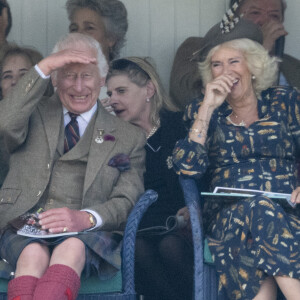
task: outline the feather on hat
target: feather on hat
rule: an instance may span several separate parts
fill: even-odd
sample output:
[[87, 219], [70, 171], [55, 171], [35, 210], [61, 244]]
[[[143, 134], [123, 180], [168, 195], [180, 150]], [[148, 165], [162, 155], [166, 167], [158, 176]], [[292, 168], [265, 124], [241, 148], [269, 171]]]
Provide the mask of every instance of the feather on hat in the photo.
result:
[[236, 39], [247, 38], [252, 40], [261, 44], [263, 43], [263, 35], [261, 29], [257, 25], [250, 21], [244, 19], [240, 17], [237, 13], [238, 7], [242, 0], [236, 0], [229, 10], [225, 14], [221, 22], [216, 24], [207, 32], [203, 39], [203, 46], [193, 54], [193, 59], [200, 61], [204, 61], [206, 57], [210, 50], [216, 46], [229, 41]]

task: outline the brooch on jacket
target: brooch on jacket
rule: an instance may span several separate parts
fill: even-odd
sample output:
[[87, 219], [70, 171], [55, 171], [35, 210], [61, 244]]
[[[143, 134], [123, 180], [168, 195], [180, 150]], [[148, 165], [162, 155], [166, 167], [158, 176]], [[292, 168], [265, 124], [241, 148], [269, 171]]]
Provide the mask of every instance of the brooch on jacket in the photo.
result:
[[115, 141], [115, 137], [113, 135], [105, 134], [104, 136], [104, 129], [97, 129], [98, 133], [98, 134], [95, 139], [95, 142], [98, 144], [100, 144], [104, 142], [105, 141]]
[[120, 153], [116, 155], [109, 160], [108, 165], [109, 166], [116, 168], [121, 172], [125, 171], [130, 169], [130, 159], [128, 155], [121, 153]]

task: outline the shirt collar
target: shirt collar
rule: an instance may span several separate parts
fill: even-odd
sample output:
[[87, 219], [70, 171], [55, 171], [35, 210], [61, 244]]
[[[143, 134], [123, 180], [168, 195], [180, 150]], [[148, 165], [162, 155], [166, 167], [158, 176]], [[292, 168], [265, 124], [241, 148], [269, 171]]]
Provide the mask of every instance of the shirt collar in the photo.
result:
[[[91, 119], [93, 115], [97, 109], [97, 104], [98, 106], [97, 101], [92, 108], [88, 111], [84, 112], [85, 113], [80, 114], [80, 116], [86, 123], [90, 123], [89, 122]], [[63, 115], [65, 116], [69, 112], [63, 105]]]

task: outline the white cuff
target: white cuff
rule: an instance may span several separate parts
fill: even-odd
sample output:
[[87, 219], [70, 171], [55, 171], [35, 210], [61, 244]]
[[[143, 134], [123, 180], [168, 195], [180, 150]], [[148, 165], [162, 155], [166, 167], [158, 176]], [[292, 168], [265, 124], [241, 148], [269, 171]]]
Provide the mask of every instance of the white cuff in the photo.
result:
[[37, 64], [33, 67], [35, 67], [35, 69], [38, 73], [43, 79], [47, 79], [50, 78], [50, 75], [48, 75], [46, 76], [38, 66]]
[[87, 231], [89, 231], [93, 229], [98, 228], [101, 226], [103, 222], [101, 216], [96, 212], [92, 210], [87, 209], [83, 209], [80, 211], [85, 211], [90, 213], [95, 217], [96, 221], [96, 225], [93, 227], [86, 230]]

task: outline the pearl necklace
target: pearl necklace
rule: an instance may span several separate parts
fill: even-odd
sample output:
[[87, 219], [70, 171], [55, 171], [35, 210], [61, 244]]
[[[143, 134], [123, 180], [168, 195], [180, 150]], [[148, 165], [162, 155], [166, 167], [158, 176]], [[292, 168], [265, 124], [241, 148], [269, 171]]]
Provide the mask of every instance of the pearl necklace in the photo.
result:
[[157, 124], [154, 126], [152, 128], [146, 138], [147, 138], [147, 141], [153, 134], [154, 136], [154, 134], [160, 126], [160, 121], [158, 118]]

